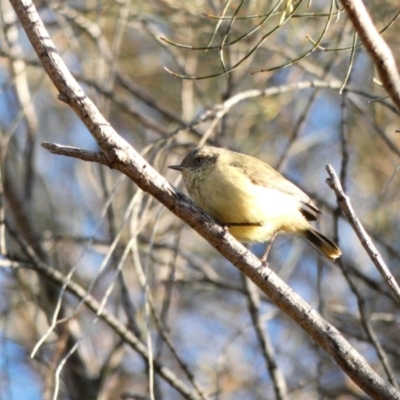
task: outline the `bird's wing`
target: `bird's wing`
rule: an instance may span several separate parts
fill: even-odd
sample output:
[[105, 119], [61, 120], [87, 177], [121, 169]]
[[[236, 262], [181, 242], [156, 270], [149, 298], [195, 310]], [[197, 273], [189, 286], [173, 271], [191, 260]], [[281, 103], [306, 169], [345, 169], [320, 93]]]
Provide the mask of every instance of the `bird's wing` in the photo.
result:
[[278, 172], [267, 164], [251, 156], [251, 163], [246, 162], [246, 158], [250, 157], [240, 153], [241, 161], [233, 161], [231, 165], [242, 170], [254, 184], [268, 188], [275, 189], [298, 198], [302, 205], [300, 210], [306, 219], [310, 221], [317, 220], [317, 215], [321, 213], [320, 211], [312, 201], [307, 194], [306, 194], [299, 188], [284, 177]]

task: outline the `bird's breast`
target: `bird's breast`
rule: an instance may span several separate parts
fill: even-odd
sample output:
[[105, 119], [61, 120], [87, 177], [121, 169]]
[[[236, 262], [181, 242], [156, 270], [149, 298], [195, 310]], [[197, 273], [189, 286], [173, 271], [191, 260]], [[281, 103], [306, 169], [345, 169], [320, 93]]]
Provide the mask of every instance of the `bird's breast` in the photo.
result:
[[215, 168], [208, 173], [194, 179], [186, 178], [185, 183], [190, 195], [195, 202], [215, 219], [225, 224], [255, 224], [253, 225], [233, 226], [229, 228], [231, 234], [239, 240], [247, 242], [261, 242], [269, 240], [274, 233], [278, 231], [296, 232], [299, 228], [303, 229], [307, 224], [300, 211], [300, 200], [294, 196], [275, 189], [256, 185], [241, 171], [236, 168], [227, 165], [223, 168]]

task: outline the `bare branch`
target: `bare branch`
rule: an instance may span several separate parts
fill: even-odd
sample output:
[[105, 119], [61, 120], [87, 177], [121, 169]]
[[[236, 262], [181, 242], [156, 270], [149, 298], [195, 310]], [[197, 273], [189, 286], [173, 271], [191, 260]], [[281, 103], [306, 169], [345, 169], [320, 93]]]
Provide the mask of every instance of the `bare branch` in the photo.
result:
[[383, 86], [400, 111], [400, 78], [394, 57], [390, 49], [376, 28], [369, 15], [362, 0], [341, 0], [342, 3], [358, 34], [365, 47], [370, 54], [379, 74]]
[[276, 360], [272, 344], [268, 334], [263, 327], [260, 316], [259, 301], [257, 290], [251, 282], [243, 275], [243, 282], [248, 301], [248, 306], [252, 321], [260, 346], [261, 351], [265, 361], [273, 383], [276, 397], [277, 400], [283, 400], [288, 399], [287, 392], [287, 387], [284, 375], [278, 366]]
[[47, 142], [44, 142], [40, 145], [44, 148], [48, 150], [53, 154], [61, 155], [75, 158], [80, 159], [85, 161], [96, 162], [109, 167], [107, 160], [102, 153], [93, 152], [74, 147], [61, 145]]
[[[10, 0], [36, 52], [40, 58], [46, 71], [56, 87], [62, 95], [64, 101], [68, 103], [81, 119], [94, 137], [102, 150], [110, 166], [122, 172], [132, 179], [139, 187], [150, 194], [176, 215], [192, 227], [226, 258], [248, 277], [283, 311], [308, 333], [311, 338], [332, 357], [348, 376], [368, 394], [377, 399], [400, 399], [400, 393], [374, 371], [365, 360], [335, 328], [325, 320], [270, 269], [262, 266], [261, 261], [234, 239], [220, 226], [191, 202], [188, 198], [170, 184], [141, 157], [124, 139], [119, 136], [87, 97], [70, 73], [58, 54], [50, 38], [31, 1]], [[132, 333], [126, 330], [127, 336]]]
[[367, 252], [370, 258], [377, 268], [383, 278], [387, 283], [397, 302], [400, 306], [400, 289], [394, 277], [387, 266], [379, 252], [374, 245], [371, 239], [359, 220], [356, 215], [348, 197], [343, 190], [340, 182], [332, 166], [327, 165], [326, 168], [330, 177], [327, 181], [328, 185], [334, 190], [337, 197], [337, 201], [352, 227], [360, 240], [361, 243]]
[[[0, 263], [0, 267], [25, 268], [31, 269], [36, 271], [54, 282], [65, 286], [67, 290], [83, 302], [94, 314], [98, 316], [117, 333], [119, 334], [121, 338], [143, 357], [146, 361], [148, 357], [148, 352], [146, 347], [140, 339], [113, 315], [108, 312], [97, 300], [87, 293], [87, 290], [71, 280], [66, 280], [63, 274], [52, 267], [43, 263], [37, 259], [32, 259], [31, 262], [16, 261], [11, 259], [3, 259]], [[200, 398], [194, 393], [169, 369], [154, 358], [153, 362], [155, 368], [161, 377], [164, 379], [187, 399], [196, 400]]]

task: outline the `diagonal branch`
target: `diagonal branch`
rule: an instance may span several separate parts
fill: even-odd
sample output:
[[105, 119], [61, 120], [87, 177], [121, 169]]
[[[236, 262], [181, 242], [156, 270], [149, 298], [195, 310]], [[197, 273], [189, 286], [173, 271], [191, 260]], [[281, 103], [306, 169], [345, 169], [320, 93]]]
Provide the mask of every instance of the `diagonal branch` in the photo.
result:
[[334, 190], [339, 205], [360, 240], [361, 243], [367, 252], [371, 260], [375, 265], [383, 278], [387, 283], [398, 305], [400, 305], [400, 289], [398, 284], [382, 257], [356, 215], [348, 197], [344, 192], [340, 182], [333, 168], [329, 164], [326, 168], [330, 177], [327, 181], [329, 186]]
[[148, 164], [123, 138], [118, 135], [97, 109], [72, 76], [58, 54], [31, 0], [11, 0], [12, 5], [47, 73], [60, 93], [62, 98], [79, 116], [99, 145], [110, 166], [125, 174], [142, 189], [150, 194], [176, 215], [192, 227], [228, 260], [248, 277], [283, 311], [308, 333], [310, 337], [333, 358], [349, 377], [369, 395], [377, 399], [400, 399], [400, 393], [374, 371], [361, 356], [340, 333], [337, 329], [325, 320], [270, 269], [231, 236]]
[[376, 67], [383, 86], [400, 111], [400, 78], [394, 57], [389, 47], [376, 28], [369, 15], [362, 0], [341, 0], [341, 1], [363, 44], [369, 53]]

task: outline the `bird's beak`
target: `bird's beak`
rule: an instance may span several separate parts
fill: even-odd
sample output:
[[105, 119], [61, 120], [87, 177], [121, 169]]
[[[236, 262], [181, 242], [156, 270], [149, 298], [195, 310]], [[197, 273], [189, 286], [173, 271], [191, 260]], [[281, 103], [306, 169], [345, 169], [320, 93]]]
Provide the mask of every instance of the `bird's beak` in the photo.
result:
[[185, 170], [185, 167], [181, 165], [170, 165], [172, 166], [168, 166], [168, 168], [176, 170], [181, 171]]

